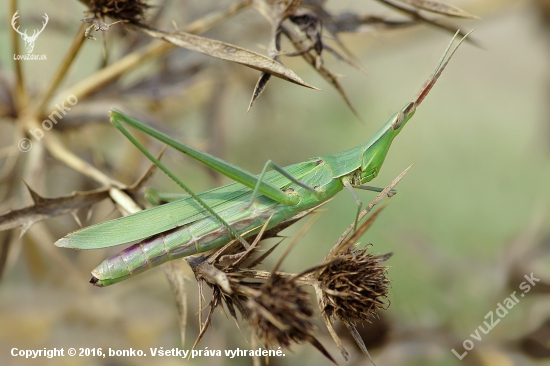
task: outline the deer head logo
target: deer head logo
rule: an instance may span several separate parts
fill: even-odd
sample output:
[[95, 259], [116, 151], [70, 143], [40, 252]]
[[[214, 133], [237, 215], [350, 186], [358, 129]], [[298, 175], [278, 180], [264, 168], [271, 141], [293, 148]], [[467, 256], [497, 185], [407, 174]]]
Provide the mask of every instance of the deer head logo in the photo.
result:
[[47, 14], [44, 15], [45, 22], [41, 23], [43, 24], [42, 29], [38, 30], [34, 30], [31, 36], [27, 35], [27, 29], [23, 32], [19, 32], [19, 26], [16, 25], [16, 20], [19, 18], [18, 11], [16, 11], [12, 18], [11, 24], [13, 28], [17, 33], [21, 35], [22, 39], [24, 40], [27, 53], [32, 53], [36, 40], [39, 34], [43, 31], [47, 24], [49, 19]]

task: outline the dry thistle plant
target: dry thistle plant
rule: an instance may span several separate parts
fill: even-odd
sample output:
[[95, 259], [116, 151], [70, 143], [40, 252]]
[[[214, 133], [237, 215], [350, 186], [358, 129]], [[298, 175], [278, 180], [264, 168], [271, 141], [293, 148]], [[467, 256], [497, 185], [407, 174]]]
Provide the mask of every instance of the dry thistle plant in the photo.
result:
[[[280, 347], [288, 349], [294, 344], [307, 342], [311, 344], [332, 362], [336, 362], [314, 335], [316, 331], [313, 321], [314, 314], [312, 297], [303, 287], [310, 286], [315, 289], [321, 317], [345, 359], [349, 360], [349, 355], [332, 326], [333, 319], [341, 320], [348, 329], [366, 356], [371, 358], [355, 326], [360, 323], [367, 322], [388, 306], [387, 298], [390, 281], [386, 276], [387, 267], [381, 266], [392, 254], [377, 256], [367, 253], [368, 247], [359, 249], [357, 241], [372, 225], [385, 206], [376, 211], [348, 237], [356, 223], [351, 224], [328, 253], [323, 263], [296, 274], [277, 271], [283, 260], [315, 222], [316, 216], [301, 229], [271, 271], [254, 269], [271, 254], [281, 241], [256, 258], [252, 258], [261, 240], [277, 237], [280, 231], [311, 213], [319, 212], [319, 205], [267, 231], [268, 220], [259, 233], [250, 239], [251, 244], [249, 249], [239, 252], [240, 244], [236, 239], [209, 256], [194, 257], [187, 259], [195, 274], [199, 288], [199, 315], [200, 333], [194, 344], [194, 349], [211, 324], [214, 310], [219, 306], [224, 313], [224, 306], [238, 326], [237, 309], [263, 347], [273, 349]], [[360, 215], [362, 219], [386, 196], [390, 195], [393, 188], [408, 171], [410, 166], [376, 197]], [[212, 288], [212, 297], [208, 304], [209, 310], [206, 321], [202, 321], [203, 285]]]
[[356, 328], [357, 324], [367, 321], [377, 315], [377, 311], [388, 308], [389, 304], [386, 299], [388, 294], [390, 281], [386, 276], [387, 267], [380, 265], [391, 257], [391, 253], [379, 256], [367, 253], [368, 247], [358, 248], [357, 240], [368, 230], [385, 206], [382, 206], [363, 223], [352, 236], [345, 240], [345, 236], [339, 239], [325, 259], [326, 265], [317, 270], [314, 277], [318, 280], [315, 286], [322, 317], [334, 340], [344, 357], [348, 359], [348, 354], [332, 326], [332, 321], [338, 319], [346, 326], [360, 348], [368, 358], [373, 361]]
[[[74, 35], [65, 52], [56, 49], [56, 54], [64, 54], [51, 76], [45, 73], [40, 78], [50, 80], [39, 88], [31, 87], [21, 60], [15, 60], [10, 78], [0, 64], [0, 122], [10, 133], [4, 134], [0, 151], [0, 196], [2, 200], [0, 219], [0, 275], [11, 270], [22, 257], [19, 250], [21, 237], [34, 244], [25, 249], [32, 253], [25, 258], [46, 258], [63, 270], [62, 281], [83, 281], [83, 271], [70, 259], [52, 248], [53, 242], [76, 224], [66, 219], [64, 227], [50, 219], [71, 214], [79, 227], [106, 217], [90, 219], [97, 204], [108, 200], [121, 216], [147, 207], [142, 194], [153, 173], [153, 168], [139, 176], [141, 156], [112, 146], [109, 154], [103, 151], [99, 142], [108, 139], [101, 133], [91, 131], [90, 126], [107, 122], [107, 110], [113, 106], [129, 110], [148, 124], [160, 126], [176, 136], [175, 129], [164, 124], [175, 99], [180, 100], [184, 92], [206, 80], [212, 83], [211, 96], [201, 107], [208, 112], [204, 126], [206, 136], [205, 149], [221, 157], [227, 136], [223, 134], [221, 98], [229, 90], [219, 86], [219, 74], [209, 75], [203, 70], [220, 68], [220, 60], [238, 64], [260, 71], [258, 82], [252, 91], [251, 106], [265, 88], [271, 75], [307, 88], [313, 88], [280, 62], [284, 55], [301, 57], [340, 94], [356, 114], [335, 73], [328, 70], [323, 59], [325, 51], [357, 68], [362, 68], [353, 53], [338, 37], [343, 32], [367, 32], [383, 29], [398, 29], [425, 23], [454, 33], [457, 27], [445, 22], [446, 17], [471, 17], [466, 13], [434, 1], [380, 1], [406, 15], [398, 20], [373, 15], [333, 14], [327, 10], [326, 1], [289, 1], [237, 0], [226, 8], [215, 8], [184, 26], [169, 31], [160, 29], [164, 19], [172, 20], [168, 1], [151, 7], [146, 0], [79, 0], [86, 7], [84, 20], [79, 10], [70, 18], [50, 15], [51, 24], [58, 22], [62, 29], [74, 29]], [[245, 268], [243, 264], [221, 270], [219, 262], [211, 262], [210, 266], [224, 273], [232, 290], [241, 297], [230, 297], [219, 284], [211, 308], [230, 301], [241, 314], [251, 311], [249, 302], [264, 303], [262, 294], [275, 294], [280, 285], [289, 287], [313, 281], [313, 272], [286, 283], [276, 275]], [[211, 30], [215, 34], [215, 27], [222, 22], [231, 22], [231, 18], [247, 8], [254, 8], [271, 23], [272, 29], [266, 40], [268, 55], [263, 55], [244, 47], [197, 35]], [[104, 39], [106, 57], [94, 67], [89, 60], [77, 57], [93, 37], [91, 31], [100, 31]], [[185, 291], [174, 263], [165, 266], [168, 279], [177, 298], [183, 337], [185, 326]], [[73, 96], [78, 102], [55, 128], [45, 129], [43, 123], [68, 96]], [[178, 47], [217, 59], [213, 67], [201, 58], [184, 59], [173, 51]], [[332, 310], [325, 310], [327, 318], [345, 316], [337, 300], [326, 297], [326, 303], [334, 302]], [[149, 62], [154, 65], [134, 83], [126, 83], [124, 78], [137, 76], [135, 70]], [[310, 327], [301, 324], [301, 330], [291, 339], [312, 342]], [[48, 266], [31, 266], [35, 281], [48, 277]], [[20, 39], [13, 30], [10, 41], [13, 53], [20, 54]], [[82, 63], [90, 73], [67, 76], [77, 63]], [[243, 282], [251, 273], [258, 277], [263, 273], [263, 284]], [[14, 14], [19, 7], [18, 0], [8, 0], [8, 13]], [[281, 48], [281, 38], [288, 40], [293, 50], [287, 52]], [[120, 46], [122, 54], [113, 56], [108, 51], [112, 45]], [[31, 148], [25, 151], [17, 144], [21, 141], [33, 142]], [[309, 308], [304, 306], [300, 316], [306, 317]], [[232, 288], [240, 286], [246, 288], [240, 293]], [[334, 269], [328, 266], [321, 273], [328, 273]], [[40, 139], [32, 134], [41, 130]], [[32, 226], [44, 220], [46, 225]], [[336, 284], [325, 284], [327, 290]], [[262, 323], [255, 314], [256, 324]], [[174, 114], [183, 113], [178, 108]]]

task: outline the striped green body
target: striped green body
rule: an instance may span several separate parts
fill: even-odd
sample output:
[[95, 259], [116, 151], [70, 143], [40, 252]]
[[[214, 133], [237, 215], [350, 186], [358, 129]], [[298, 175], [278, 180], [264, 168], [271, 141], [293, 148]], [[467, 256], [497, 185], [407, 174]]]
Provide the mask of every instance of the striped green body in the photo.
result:
[[[97, 286], [107, 286], [121, 281], [171, 260], [221, 247], [233, 239], [228, 230], [197, 203], [191, 196], [124, 217], [88, 227], [72, 233], [56, 242], [57, 246], [81, 249], [94, 249], [130, 243], [136, 243], [100, 264], [92, 273], [92, 283]], [[297, 185], [276, 171], [267, 172], [263, 179], [286, 193], [300, 197], [296, 205], [285, 205], [263, 195], [258, 195], [251, 206], [247, 207], [251, 199], [252, 189], [239, 183], [233, 183], [198, 194], [201, 199], [240, 234], [246, 233], [245, 237], [256, 234], [272, 214], [268, 228], [271, 228], [301, 212], [327, 201], [343, 189], [345, 180], [358, 185], [369, 181], [376, 177], [393, 139], [400, 132], [391, 128], [397, 113], [365, 144], [337, 154], [318, 157], [282, 168], [299, 181], [315, 189], [320, 194], [316, 194]], [[124, 235], [119, 234], [124, 229]]]
[[[393, 141], [413, 115], [420, 104], [432, 88], [460, 44], [469, 33], [461, 39], [456, 47], [450, 50], [458, 31], [439, 62], [435, 70], [414, 101], [408, 103], [382, 126], [375, 135], [364, 144], [340, 153], [315, 158], [283, 168], [270, 164], [274, 170], [264, 175], [256, 176], [236, 166], [184, 144], [129, 117], [118, 111], [111, 111], [111, 121], [121, 132], [153, 162], [192, 196], [125, 217], [85, 228], [69, 234], [56, 242], [56, 246], [78, 249], [95, 249], [125, 244], [136, 243], [115, 256], [105, 261], [92, 272], [92, 283], [100, 287], [116, 283], [170, 260], [221, 247], [236, 237], [245, 245], [242, 235], [249, 236], [256, 234], [271, 216], [268, 228], [272, 228], [297, 214], [326, 202], [345, 187], [353, 192], [353, 188], [367, 189], [363, 184], [372, 180], [377, 176]], [[181, 181], [148, 151], [121, 125], [121, 121], [194, 158], [237, 182], [196, 195]], [[288, 174], [292, 180], [283, 175]]]

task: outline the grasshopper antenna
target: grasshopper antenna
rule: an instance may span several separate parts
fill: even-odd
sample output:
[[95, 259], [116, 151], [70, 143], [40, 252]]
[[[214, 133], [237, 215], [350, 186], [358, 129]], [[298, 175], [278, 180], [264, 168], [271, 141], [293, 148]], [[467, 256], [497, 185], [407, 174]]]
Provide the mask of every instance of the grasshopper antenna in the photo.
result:
[[458, 30], [453, 37], [451, 41], [447, 47], [443, 55], [439, 61], [433, 73], [418, 94], [415, 102], [416, 106], [420, 105], [421, 103], [428, 94], [435, 84], [441, 74], [456, 51], [461, 44], [474, 30], [472, 30], [462, 37], [454, 48], [451, 48], [455, 40], [459, 34], [460, 30]]

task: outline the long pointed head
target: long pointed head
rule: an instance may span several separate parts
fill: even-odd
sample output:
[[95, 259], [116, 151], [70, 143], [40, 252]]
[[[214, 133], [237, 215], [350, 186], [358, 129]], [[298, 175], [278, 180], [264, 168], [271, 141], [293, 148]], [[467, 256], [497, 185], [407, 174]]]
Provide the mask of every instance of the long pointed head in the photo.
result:
[[360, 170], [360, 177], [361, 183], [365, 183], [375, 178], [378, 174], [393, 140], [400, 132], [414, 114], [417, 106], [421, 104], [424, 99], [433, 87], [447, 65], [449, 61], [459, 46], [471, 32], [471, 31], [464, 36], [452, 50], [453, 42], [460, 33], [459, 30], [453, 38], [438, 63], [433, 73], [421, 89], [414, 101], [409, 103], [385, 123], [375, 135], [364, 145]]
[[397, 113], [392, 116], [364, 146], [360, 171], [361, 185], [373, 179], [377, 176], [379, 171], [390, 148], [392, 141], [401, 131], [414, 114], [416, 110], [417, 102], [410, 102]]
[[417, 104], [416, 102], [410, 102], [401, 110], [390, 119], [391, 123], [391, 127], [395, 136], [400, 132], [405, 125], [412, 117], [415, 113]]

